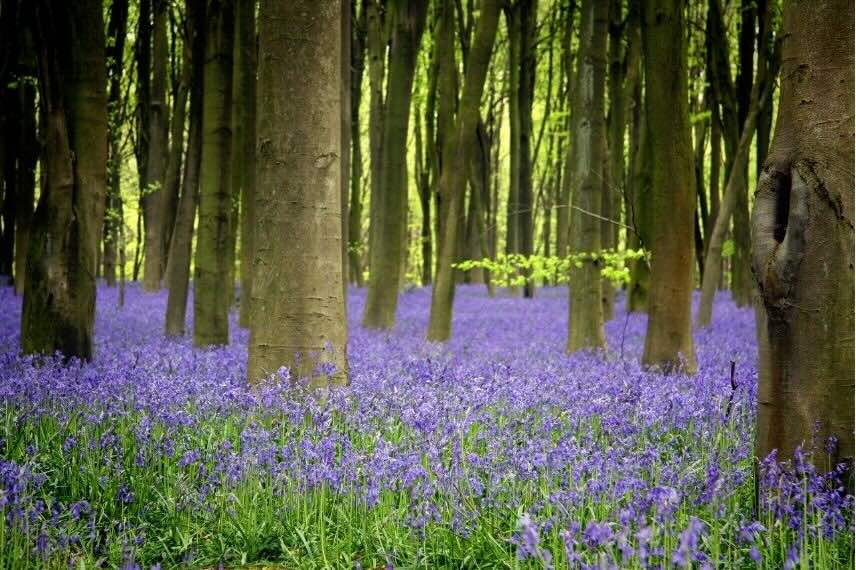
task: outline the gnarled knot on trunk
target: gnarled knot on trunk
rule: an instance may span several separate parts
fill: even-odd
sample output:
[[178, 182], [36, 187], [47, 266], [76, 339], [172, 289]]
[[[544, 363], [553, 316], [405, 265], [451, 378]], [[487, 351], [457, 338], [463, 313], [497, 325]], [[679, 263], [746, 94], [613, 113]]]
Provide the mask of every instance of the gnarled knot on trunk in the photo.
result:
[[770, 317], [787, 309], [805, 249], [805, 231], [808, 219], [808, 201], [810, 185], [816, 186], [817, 180], [809, 166], [798, 162], [782, 164], [768, 164], [760, 177], [755, 195], [755, 202], [751, 220], [752, 246], [751, 267]]

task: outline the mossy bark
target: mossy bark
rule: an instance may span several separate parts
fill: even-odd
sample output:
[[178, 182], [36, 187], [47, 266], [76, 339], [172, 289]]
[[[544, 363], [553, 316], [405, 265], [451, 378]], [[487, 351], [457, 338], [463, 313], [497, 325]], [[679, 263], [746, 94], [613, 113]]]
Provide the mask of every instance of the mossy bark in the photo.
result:
[[232, 221], [231, 162], [231, 145], [232, 141], [231, 114], [233, 51], [235, 6], [233, 0], [215, 0], [208, 3], [206, 17], [207, 24], [205, 60], [203, 75], [202, 144], [200, 172], [199, 219], [195, 261], [194, 300], [194, 345], [201, 346], [229, 344], [229, 328], [228, 315], [234, 287], [230, 280], [229, 232]]
[[[574, 190], [572, 198], [570, 254], [598, 254], [601, 249], [601, 224], [600, 215], [602, 198], [605, 137], [604, 101], [606, 73], [606, 47], [608, 16], [608, 3], [587, 0], [581, 6], [581, 49], [575, 99], [574, 141], [571, 147], [574, 179], [572, 183]], [[596, 258], [583, 260], [572, 264], [569, 277], [569, 315], [567, 352], [571, 353], [584, 349], [596, 349], [605, 347], [600, 263]]]
[[184, 336], [192, 250], [192, 242], [199, 192], [199, 177], [202, 143], [202, 104], [203, 72], [205, 49], [205, 0], [186, 0], [187, 36], [190, 45], [190, 59], [189, 64], [191, 71], [190, 83], [189, 126], [187, 156], [184, 164], [183, 181], [172, 235], [165, 278], [168, 294], [165, 322], [166, 336]]
[[[96, 254], [101, 235], [106, 181], [107, 145], [107, 114], [105, 44], [102, 2], [98, 0], [83, 0], [71, 3], [57, 3], [41, 0], [36, 5], [36, 42], [38, 46], [40, 102], [46, 109], [44, 163], [46, 182], [35, 213], [29, 248], [21, 331], [22, 349], [27, 353], [52, 353], [59, 350], [65, 355], [90, 359], [93, 354], [93, 331], [96, 289]], [[71, 29], [88, 30], [86, 34], [70, 34]]]
[[476, 27], [474, 40], [469, 49], [463, 90], [458, 113], [454, 123], [454, 130], [444, 140], [442, 158], [443, 167], [438, 185], [439, 193], [447, 198], [448, 207], [442, 227], [444, 233], [440, 245], [436, 281], [433, 290], [427, 337], [429, 341], [445, 341], [450, 337], [455, 284], [452, 265], [457, 241], [458, 219], [461, 215], [461, 197], [465, 190], [467, 172], [472, 148], [470, 139], [479, 119], [479, 107], [496, 34], [500, 8], [498, 0], [484, 0]]
[[163, 197], [168, 154], [167, 66], [169, 56], [166, 31], [168, 3], [164, 0], [153, 0], [152, 59], [152, 73], [149, 110], [148, 153], [146, 180], [147, 184], [141, 197], [141, 206], [143, 210], [145, 237], [145, 252], [143, 280], [143, 286], [146, 291], [155, 291], [160, 289], [164, 266], [164, 210]]
[[381, 157], [382, 168], [377, 200], [371, 203], [372, 219], [379, 225], [371, 231], [375, 239], [370, 252], [370, 271], [367, 295], [362, 324], [369, 328], [390, 329], [394, 324], [406, 245], [405, 241], [407, 201], [407, 138], [410, 116], [410, 104], [418, 50], [427, 14], [427, 1], [390, 0], [391, 38]]
[[695, 372], [696, 364], [691, 328], [691, 301], [693, 286], [693, 221], [696, 197], [687, 90], [687, 62], [683, 2], [679, 0], [647, 1], [643, 5], [642, 31], [646, 88], [645, 107], [647, 126], [647, 140], [651, 147], [652, 211], [651, 238], [651, 271], [648, 301], [648, 323], [642, 362], [665, 371]]

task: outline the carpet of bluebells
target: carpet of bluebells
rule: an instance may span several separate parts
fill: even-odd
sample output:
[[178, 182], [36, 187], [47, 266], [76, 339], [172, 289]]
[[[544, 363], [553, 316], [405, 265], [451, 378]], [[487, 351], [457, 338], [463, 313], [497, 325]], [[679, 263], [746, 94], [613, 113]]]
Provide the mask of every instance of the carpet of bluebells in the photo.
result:
[[247, 334], [232, 321], [232, 345], [203, 351], [162, 336], [165, 294], [146, 294], [130, 285], [125, 308], [117, 308], [116, 291], [99, 287], [95, 361], [85, 364], [19, 355], [20, 300], [6, 287], [0, 295], [0, 568], [120, 568], [227, 567], [256, 563], [285, 568], [817, 568], [854, 567], [853, 497], [845, 494], [835, 464], [817, 472], [806, 459], [813, 453], [826, 457], [824, 441], [809, 442], [785, 467], [772, 457], [758, 466], [752, 457], [756, 369], [754, 316], [722, 297], [716, 301], [714, 326], [695, 335], [699, 372], [694, 376], [665, 376], [643, 370], [638, 363], [644, 339], [645, 315], [625, 313], [619, 300], [615, 319], [607, 324], [608, 352], [566, 356], [567, 289], [542, 289], [535, 300], [487, 296], [482, 288], [461, 286], [455, 306], [454, 339], [444, 346], [424, 342], [431, 291], [421, 288], [402, 294], [397, 327], [390, 333], [366, 331], [358, 325], [365, 291], [350, 292], [350, 387], [313, 395], [281, 369], [281, 383], [252, 391], [244, 381]]

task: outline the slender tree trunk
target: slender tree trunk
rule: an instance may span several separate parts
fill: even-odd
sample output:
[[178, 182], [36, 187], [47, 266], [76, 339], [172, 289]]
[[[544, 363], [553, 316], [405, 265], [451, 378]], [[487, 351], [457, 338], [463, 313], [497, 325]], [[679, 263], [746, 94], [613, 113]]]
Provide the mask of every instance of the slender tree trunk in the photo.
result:
[[[567, 155], [558, 203], [557, 220], [556, 255], [564, 258], [568, 253], [568, 247], [571, 193], [573, 174], [573, 153], [572, 146], [574, 142], [570, 141], [567, 146]], [[565, 81], [568, 86], [566, 97], [569, 113], [566, 123], [566, 130], [570, 132], [573, 127], [574, 114], [577, 110], [575, 103], [575, 98], [577, 90], [571, 46], [573, 32], [574, 10], [577, 3], [572, 3], [568, 6], [563, 8], [562, 60], [564, 64]]]
[[[575, 99], [574, 142], [572, 146], [573, 160], [574, 191], [572, 200], [570, 254], [599, 254], [601, 249], [601, 225], [600, 216], [603, 187], [603, 151], [606, 126], [604, 116], [606, 61], [606, 43], [608, 20], [608, 3], [586, 0], [581, 7], [581, 47]], [[572, 264], [569, 279], [570, 298], [567, 352], [571, 353], [584, 349], [601, 348], [605, 346], [600, 264], [595, 258]]]
[[15, 255], [14, 277], [16, 294], [22, 295], [25, 288], [27, 254], [32, 223], [36, 180], [35, 173], [39, 152], [36, 117], [36, 87], [30, 82], [21, 80], [25, 75], [31, 77], [37, 74], [37, 64], [31, 29], [28, 27], [21, 31], [22, 37], [18, 55], [18, 74], [19, 80], [14, 91], [20, 113], [18, 120], [18, 134], [16, 146], [17, 162], [15, 173], [16, 198], [15, 203], [15, 233], [14, 237]]
[[369, 216], [370, 220], [369, 231], [368, 257], [371, 258], [371, 252], [378, 238], [380, 222], [377, 218], [379, 210], [376, 205], [380, 200], [381, 174], [383, 168], [382, 159], [385, 106], [383, 90], [387, 55], [387, 43], [384, 17], [388, 0], [364, 0], [367, 7], [367, 36], [366, 41], [369, 72], [369, 84], [370, 100], [369, 119], [370, 185]]
[[[58, 350], [65, 355], [92, 358], [96, 286], [96, 253], [101, 234], [106, 180], [107, 145], [107, 114], [105, 45], [102, 2], [98, 0], [81, 0], [70, 4], [40, 0], [36, 4], [36, 43], [38, 47], [40, 100], [45, 109], [46, 129], [45, 167], [47, 182], [35, 213], [29, 247], [21, 330], [22, 349], [27, 353], [52, 353]], [[72, 29], [89, 31], [85, 34], [71, 34]]]
[[108, 134], [108, 178], [106, 210], [104, 218], [103, 263], [103, 272], [107, 285], [111, 287], [116, 285], [116, 265], [118, 249], [119, 227], [125, 222], [118, 216], [119, 202], [121, 198], [121, 184], [122, 150], [120, 125], [123, 118], [122, 107], [122, 93], [123, 59], [125, 40], [127, 34], [128, 0], [116, 0], [111, 5], [110, 17], [108, 28], [110, 43], [107, 48], [107, 60], [109, 80], [108, 107], [108, 119], [109, 123]]
[[136, 226], [135, 247], [132, 275], [132, 280], [137, 281], [142, 260], [143, 246], [143, 209], [142, 205], [149, 187], [148, 169], [151, 126], [151, 100], [152, 96], [151, 79], [152, 43], [152, 0], [140, 0], [138, 8], [138, 23], [135, 46], [135, 59], [137, 71], [136, 98], [136, 138], [134, 149], [137, 164], [139, 195], [138, 214]]
[[[363, 173], [360, 122], [360, 109], [362, 98], [362, 82], [365, 66], [367, 11], [368, 0], [360, 3], [359, 17], [354, 20], [353, 31], [351, 35], [351, 110], [351, 155], [350, 196], [348, 214], [349, 224], [348, 247], [350, 281], [359, 287], [363, 287], [363, 271], [360, 250], [363, 244], [362, 227], [362, 203], [361, 186]], [[352, 17], [356, 2], [351, 1]]]
[[253, 264], [255, 237], [254, 233], [255, 223], [254, 203], [256, 168], [256, 57], [255, 0], [239, 0], [236, 44], [240, 54], [241, 63], [238, 69], [237, 82], [240, 88], [240, 98], [238, 102], [238, 119], [242, 129], [237, 141], [240, 146], [236, 146], [240, 172], [239, 180], [241, 197], [240, 222], [241, 255], [239, 325], [248, 328], [250, 321]]
[[371, 207], [376, 213], [372, 218], [380, 224], [372, 232], [376, 239], [370, 251], [370, 274], [363, 323], [366, 328], [388, 329], [394, 325], [404, 257], [406, 250], [405, 233], [406, 229], [407, 191], [406, 153], [410, 113], [410, 103], [418, 50], [427, 14], [427, 1], [390, 0], [392, 31], [381, 159], [382, 167], [378, 200], [372, 202]]
[[748, 166], [750, 146], [757, 126], [757, 120], [762, 106], [769, 98], [769, 93], [773, 90], [778, 69], [778, 54], [774, 59], [774, 65], [770, 68], [759, 68], [752, 90], [751, 97], [752, 103], [741, 131], [741, 136], [736, 153], [732, 161], [727, 184], [708, 243], [708, 250], [705, 257], [704, 279], [696, 319], [697, 326], [702, 327], [708, 326], [711, 322], [714, 297], [721, 276], [722, 258], [722, 249], [729, 223], [737, 208], [739, 196], [746, 184], [745, 178]]
[[184, 148], [184, 132], [186, 120], [186, 109], [191, 77], [190, 47], [186, 46], [182, 59], [182, 67], [181, 76], [174, 100], [174, 107], [171, 120], [171, 128], [169, 154], [165, 177], [165, 184], [161, 197], [162, 203], [160, 207], [162, 215], [160, 220], [163, 257], [162, 264], [164, 269], [163, 273], [164, 277], [169, 264], [168, 257], [172, 233], [174, 228], [178, 205]]
[[854, 3], [842, 0], [806, 3], [789, 0], [784, 3], [783, 27], [784, 31], [782, 85], [775, 134], [755, 196], [752, 224], [753, 251], [752, 264], [763, 301], [764, 332], [759, 349], [759, 376], [756, 456], [763, 459], [775, 448], [780, 460], [790, 459], [796, 448], [818, 438], [835, 437], [837, 444], [828, 458], [821, 452], [812, 458], [822, 471], [842, 460], [849, 466], [848, 490], [853, 489], [854, 409], [854, 150], [853, 127], [854, 101]]
[[[347, 335], [342, 281], [340, 153], [341, 149], [341, 7], [337, 1], [320, 6], [311, 0], [280, 1], [262, 0], [260, 17], [259, 101], [268, 118], [258, 124], [259, 149], [256, 208], [259, 235], [278, 237], [257, 243], [249, 346], [248, 379], [255, 383], [285, 367], [289, 367], [293, 378], [316, 376], [320, 366], [321, 377], [312, 383], [347, 383], [346, 352]], [[304, 147], [296, 150], [290, 141], [298, 134]], [[307, 233], [305, 229], [311, 225], [316, 231]], [[294, 37], [305, 39], [294, 43]]]
[[232, 139], [231, 120], [232, 74], [235, 5], [232, 0], [213, 0], [207, 5], [206, 54], [203, 75], [202, 145], [200, 171], [199, 221], [195, 263], [194, 310], [194, 345], [199, 346], [229, 344], [228, 312], [234, 284], [229, 282], [230, 273], [228, 243], [232, 212], [231, 173], [231, 143]]
[[[733, 216], [733, 234], [735, 249], [732, 259], [732, 289], [734, 300], [738, 306], [750, 305], [754, 286], [750, 268], [750, 234], [748, 188], [748, 161], [743, 167], [742, 180], [746, 181], [738, 195]], [[755, 45], [756, 0], [741, 0], [738, 40], [738, 67], [735, 86], [738, 106], [737, 121], [738, 126], [742, 127], [750, 110], [753, 73], [753, 60]]]
[[190, 81], [189, 132], [186, 159], [184, 163], [183, 182], [169, 252], [165, 280], [169, 291], [166, 310], [165, 331], [167, 336], [183, 336], [185, 332], [186, 311], [188, 295], [194, 224], [199, 193], [199, 179], [202, 145], [203, 72], [205, 49], [205, 0], [186, 0], [187, 27], [190, 58], [184, 63], [191, 71]]
[[668, 371], [679, 370], [695, 372], [696, 364], [691, 328], [691, 300], [693, 285], [693, 216], [695, 201], [692, 148], [687, 91], [687, 67], [683, 2], [679, 0], [644, 0], [642, 30], [646, 87], [645, 104], [648, 142], [651, 146], [652, 178], [651, 274], [648, 301], [648, 324], [642, 363]]
[[444, 233], [440, 246], [436, 284], [432, 291], [431, 309], [427, 337], [429, 341], [446, 341], [450, 336], [455, 286], [452, 264], [457, 237], [460, 202], [459, 197], [464, 191], [472, 144], [467, 144], [479, 120], [479, 106], [489, 65], [498, 23], [500, 6], [498, 0], [483, 0], [473, 42], [469, 50], [463, 90], [458, 115], [455, 120], [454, 131], [445, 138], [443, 146], [443, 165], [441, 177], [438, 184], [440, 194], [448, 197], [449, 206], [443, 226]]
[[145, 251], [143, 288], [147, 291], [160, 290], [164, 260], [163, 227], [164, 223], [163, 198], [168, 151], [168, 138], [167, 73], [168, 51], [166, 26], [168, 5], [166, 0], [153, 0], [154, 16], [153, 21], [152, 76], [150, 97], [147, 171], [146, 176], [147, 186], [142, 193], [141, 204], [143, 211], [145, 234]]
[[[608, 50], [609, 68], [608, 93], [609, 97], [608, 134], [608, 165], [609, 183], [605, 184], [601, 207], [603, 217], [618, 221], [620, 210], [620, 198], [624, 195], [625, 187], [624, 143], [626, 124], [624, 110], [625, 104], [622, 37], [623, 25], [622, 2], [618, 0], [609, 0], [609, 43]], [[614, 286], [610, 280], [604, 279], [602, 283], [603, 306], [604, 320], [608, 321], [612, 319], [614, 314]], [[602, 248], [616, 250], [618, 243], [617, 224], [604, 221], [601, 225], [602, 231]]]

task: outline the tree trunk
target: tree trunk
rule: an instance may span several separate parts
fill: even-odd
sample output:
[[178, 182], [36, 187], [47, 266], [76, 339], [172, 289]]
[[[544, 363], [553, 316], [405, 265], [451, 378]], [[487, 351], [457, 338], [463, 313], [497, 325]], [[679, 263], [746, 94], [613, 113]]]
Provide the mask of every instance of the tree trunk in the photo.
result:
[[[348, 246], [350, 281], [359, 287], [363, 287], [363, 270], [360, 251], [363, 244], [362, 227], [362, 197], [361, 188], [363, 172], [360, 121], [360, 109], [362, 98], [362, 80], [365, 66], [367, 5], [369, 1], [363, 1], [360, 5], [359, 17], [354, 20], [353, 31], [351, 35], [351, 109], [351, 155], [350, 196], [348, 214], [349, 223]], [[356, 2], [352, 0], [351, 5], [352, 11], [355, 7]]]
[[[759, 114], [775, 85], [775, 78], [778, 72], [779, 52], [777, 48], [771, 68], [759, 67], [752, 89], [750, 109], [741, 130], [741, 136], [735, 155], [732, 160], [725, 191], [718, 209], [716, 221], [708, 241], [708, 248], [705, 258], [704, 277], [696, 320], [697, 326], [704, 327], [710, 324], [715, 293], [721, 277], [722, 263], [722, 248], [731, 218], [735, 215], [741, 193], [746, 185], [746, 174], [748, 169], [749, 153]], [[763, 19], [768, 22], [768, 14]]]
[[381, 159], [382, 167], [378, 200], [372, 202], [371, 207], [375, 213], [371, 218], [379, 224], [371, 231], [375, 239], [370, 251], [370, 274], [363, 323], [366, 328], [389, 329], [394, 325], [404, 257], [406, 250], [405, 233], [406, 229], [407, 191], [406, 153], [410, 113], [410, 103], [418, 50], [427, 14], [427, 1], [392, 0], [390, 4], [392, 29], [385, 113], [383, 127]]
[[[101, 232], [106, 180], [107, 142], [107, 114], [105, 45], [102, 4], [100, 0], [82, 0], [71, 3], [57, 3], [41, 0], [36, 5], [36, 43], [38, 47], [40, 100], [45, 109], [46, 144], [44, 162], [47, 182], [35, 213], [29, 247], [20, 340], [25, 353], [50, 353], [58, 350], [68, 357], [75, 356], [87, 359], [92, 358], [96, 286], [96, 253]], [[88, 31], [84, 34], [70, 34], [73, 29]]]
[[[573, 175], [573, 141], [568, 141], [566, 160], [557, 208], [557, 218], [556, 255], [562, 258], [567, 256], [568, 248], [571, 190]], [[562, 51], [561, 58], [564, 64], [565, 81], [568, 86], [566, 97], [566, 102], [569, 112], [566, 122], [566, 129], [569, 133], [573, 127], [574, 114], [577, 110], [575, 103], [575, 96], [577, 91], [571, 47], [571, 42], [573, 33], [574, 11], [576, 4], [575, 2], [563, 8], [564, 16], [563, 20]]]
[[[574, 139], [571, 149], [573, 160], [574, 191], [572, 199], [570, 254], [599, 254], [601, 249], [601, 225], [600, 214], [603, 188], [604, 140], [606, 127], [604, 117], [606, 61], [606, 43], [608, 20], [608, 3], [586, 0], [581, 7], [581, 31], [579, 67], [577, 76], [575, 104]], [[567, 352], [571, 353], [584, 349], [597, 349], [605, 346], [600, 263], [596, 258], [572, 263], [569, 278], [570, 295]]]
[[180, 188], [182, 161], [184, 150], [184, 134], [187, 102], [191, 79], [189, 47], [187, 47], [183, 56], [181, 76], [175, 97], [175, 102], [171, 122], [171, 129], [169, 153], [165, 178], [165, 184], [161, 198], [161, 233], [163, 257], [162, 262], [164, 278], [169, 264], [168, 257], [178, 206]]
[[645, 0], [643, 8], [642, 30], [646, 87], [645, 104], [648, 142], [651, 146], [652, 212], [650, 292], [648, 298], [648, 324], [642, 362], [668, 372], [680, 370], [694, 373], [696, 365], [691, 328], [691, 301], [693, 285], [693, 216], [695, 200], [692, 147], [687, 90], [687, 67], [683, 2], [679, 0]]
[[188, 294], [194, 225], [199, 194], [199, 176], [202, 146], [203, 72], [205, 50], [205, 0], [186, 0], [187, 31], [190, 53], [189, 61], [185, 63], [191, 71], [190, 88], [189, 129], [187, 156], [184, 162], [183, 182], [179, 200], [175, 224], [172, 233], [165, 280], [169, 292], [165, 320], [165, 331], [167, 336], [183, 336], [185, 332], [186, 309]]
[[[608, 93], [609, 97], [608, 132], [608, 165], [609, 183], [605, 185], [602, 200], [602, 216], [617, 221], [620, 210], [620, 199], [625, 193], [624, 169], [624, 141], [626, 124], [624, 112], [625, 105], [622, 37], [623, 25], [622, 2], [618, 0], [609, 0], [609, 45], [608, 49], [609, 67]], [[614, 287], [611, 280], [604, 279], [602, 283], [604, 321], [612, 320], [614, 313]], [[616, 224], [604, 221], [601, 225], [602, 231], [602, 248], [615, 250], [618, 244]]]
[[122, 159], [121, 122], [124, 117], [121, 111], [122, 97], [123, 54], [127, 32], [128, 8], [128, 0], [116, 0], [111, 5], [110, 18], [108, 26], [108, 34], [110, 38], [110, 44], [107, 48], [107, 60], [109, 80], [108, 107], [108, 119], [109, 123], [108, 136], [108, 180], [106, 209], [104, 218], [103, 261], [103, 272], [107, 286], [113, 287], [116, 283], [116, 269], [119, 227], [125, 222], [118, 215], [121, 196], [121, 175]]
[[439, 194], [447, 198], [448, 208], [443, 225], [444, 236], [440, 243], [436, 283], [433, 289], [428, 332], [427, 337], [429, 341], [446, 341], [450, 336], [455, 287], [452, 264], [457, 237], [460, 202], [459, 197], [464, 191], [472, 144], [468, 144], [479, 118], [479, 106], [493, 47], [499, 16], [499, 0], [483, 0], [473, 43], [469, 50], [463, 90], [458, 113], [454, 125], [454, 131], [444, 139], [443, 150], [442, 173], [438, 184]]
[[[287, 2], [262, 0], [260, 15], [259, 101], [268, 115], [258, 126], [259, 147], [256, 210], [259, 235], [276, 237], [256, 243], [248, 368], [249, 381], [261, 381], [284, 366], [290, 369], [293, 378], [313, 376], [313, 382], [347, 383], [346, 352], [347, 335], [342, 280], [340, 155], [341, 149], [341, 10], [338, 1], [319, 5], [309, 0]], [[302, 147], [296, 150], [290, 141], [300, 139]], [[312, 225], [314, 232], [304, 231]]]
[[168, 110], [166, 92], [168, 52], [166, 24], [168, 3], [164, 0], [153, 0], [154, 15], [153, 24], [152, 75], [149, 110], [148, 153], [146, 179], [147, 185], [141, 197], [141, 206], [143, 211], [145, 234], [145, 251], [143, 285], [145, 291], [156, 291], [160, 289], [163, 270], [164, 255], [163, 232], [164, 220], [163, 199], [168, 150]]
[[775, 448], [781, 461], [791, 458], [796, 447], [834, 435], [838, 442], [829, 459], [820, 451], [812, 458], [821, 470], [844, 460], [850, 467], [849, 490], [853, 487], [852, 476], [854, 420], [854, 224], [854, 143], [853, 134], [854, 94], [854, 9], [852, 1], [833, 0], [810, 3], [785, 1], [783, 23], [784, 36], [781, 94], [774, 139], [756, 192], [752, 220], [753, 255], [752, 264], [763, 301], [765, 333], [759, 348], [759, 377], [756, 455], [762, 460]]
[[384, 18], [387, 0], [364, 0], [367, 7], [367, 36], [366, 41], [369, 72], [369, 85], [370, 103], [369, 116], [370, 186], [369, 215], [370, 216], [368, 254], [369, 259], [378, 237], [380, 223], [376, 218], [379, 211], [375, 204], [380, 201], [381, 174], [383, 168], [382, 159], [385, 106], [383, 87], [386, 67], [387, 42]]
[[239, 326], [248, 328], [250, 321], [254, 248], [255, 238], [254, 234], [255, 222], [254, 202], [256, 169], [256, 62], [255, 0], [239, 0], [236, 44], [240, 59], [237, 78], [241, 96], [238, 101], [238, 119], [241, 131], [236, 133], [236, 154], [239, 160], [235, 167], [239, 169], [240, 175], [237, 179], [240, 185], [240, 234], [241, 238]]
[[203, 76], [202, 145], [200, 171], [199, 222], [195, 262], [194, 313], [194, 345], [199, 346], [229, 344], [228, 314], [234, 284], [229, 282], [230, 274], [228, 244], [232, 212], [231, 175], [231, 115], [233, 46], [235, 5], [232, 0], [214, 0], [208, 3], [206, 16], [207, 24], [205, 60]]

